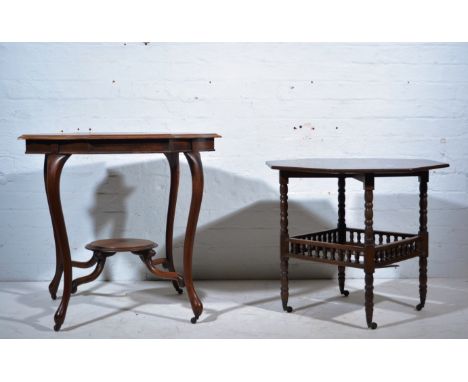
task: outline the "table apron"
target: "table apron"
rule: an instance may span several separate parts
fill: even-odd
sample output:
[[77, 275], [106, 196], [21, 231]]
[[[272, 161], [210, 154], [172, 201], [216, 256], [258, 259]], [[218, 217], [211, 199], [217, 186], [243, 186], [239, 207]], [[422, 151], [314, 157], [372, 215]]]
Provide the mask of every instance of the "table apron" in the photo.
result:
[[127, 154], [150, 153], [190, 152], [210, 151], [214, 151], [214, 138], [201, 138], [199, 139], [172, 139], [152, 140], [144, 139], [138, 140], [134, 139], [126, 141], [124, 140], [88, 140], [59, 141], [26, 140], [26, 154]]
[[[288, 178], [348, 178], [352, 178], [358, 180], [362, 182], [364, 174], [360, 173], [353, 174], [351, 173], [342, 173], [338, 172], [334, 173], [314, 173], [304, 172], [288, 171], [280, 170], [282, 175]], [[369, 172], [369, 175], [376, 177], [411, 177], [422, 176], [429, 171], [421, 171], [419, 170], [414, 172], [393, 172], [379, 173]]]

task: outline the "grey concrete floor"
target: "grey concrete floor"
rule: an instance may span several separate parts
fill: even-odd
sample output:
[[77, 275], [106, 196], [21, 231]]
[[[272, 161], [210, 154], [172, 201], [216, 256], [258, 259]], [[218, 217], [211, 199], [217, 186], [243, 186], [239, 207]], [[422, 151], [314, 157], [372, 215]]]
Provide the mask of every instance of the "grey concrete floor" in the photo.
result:
[[290, 303], [295, 311], [289, 314], [282, 311], [279, 295], [279, 281], [197, 281], [196, 286], [206, 309], [195, 326], [189, 322], [192, 314], [186, 294], [177, 295], [169, 282], [97, 282], [83, 286], [70, 301], [66, 320], [60, 332], [53, 332], [53, 316], [59, 301], [52, 301], [49, 296], [46, 282], [0, 282], [0, 338], [7, 338], [468, 338], [468, 279], [430, 279], [426, 307], [419, 313], [413, 308], [418, 302], [418, 281], [411, 279], [379, 279], [375, 281], [375, 302], [374, 319], [379, 325], [377, 330], [367, 329], [365, 322], [363, 280], [353, 279], [346, 282], [350, 294], [347, 298], [339, 295], [336, 280], [290, 281]]

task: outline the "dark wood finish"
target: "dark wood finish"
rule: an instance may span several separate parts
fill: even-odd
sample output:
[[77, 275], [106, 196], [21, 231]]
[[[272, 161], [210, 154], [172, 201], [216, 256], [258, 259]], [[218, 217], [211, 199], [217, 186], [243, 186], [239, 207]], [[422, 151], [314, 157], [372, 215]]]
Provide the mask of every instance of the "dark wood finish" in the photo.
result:
[[184, 280], [183, 276], [174, 271], [163, 271], [157, 268], [158, 265], [167, 266], [167, 258], [156, 259], [152, 259], [157, 253], [152, 249], [157, 247], [157, 244], [150, 240], [121, 238], [108, 239], [95, 241], [86, 245], [86, 249], [93, 250], [93, 256], [89, 261], [80, 263], [76, 262], [72, 262], [72, 266], [77, 266], [81, 268], [87, 268], [97, 264], [92, 273], [86, 276], [73, 280], [72, 285], [72, 293], [76, 293], [77, 289], [79, 285], [93, 281], [100, 275], [104, 267], [107, 257], [111, 257], [118, 252], [130, 252], [139, 256], [150, 272], [160, 278], [174, 281], [179, 286], [184, 287]]
[[420, 207], [419, 216], [419, 230], [418, 235], [422, 238], [419, 250], [419, 282], [420, 304], [418, 304], [416, 308], [419, 312], [424, 307], [427, 293], [427, 268], [428, 246], [427, 216], [427, 190], [428, 176], [425, 174], [419, 177], [419, 209]]
[[[165, 266], [172, 272], [176, 272], [173, 261], [173, 231], [175, 216], [180, 174], [179, 153], [164, 153], [167, 159], [170, 167], [170, 185], [169, 202], [167, 215], [166, 232], [166, 256], [167, 262]], [[177, 280], [173, 280], [172, 283], [176, 291], [180, 294], [184, 293]]]
[[220, 135], [213, 133], [204, 134], [192, 133], [148, 133], [144, 132], [120, 133], [107, 132], [105, 133], [63, 133], [41, 134], [26, 134], [22, 135], [17, 139], [21, 139], [29, 141], [81, 141], [102, 140], [106, 141], [108, 140], [125, 141], [129, 140], [133, 141], [141, 139], [161, 140], [166, 139], [195, 139], [220, 138]]
[[[79, 285], [96, 279], [102, 271], [106, 258], [117, 252], [128, 251], [138, 255], [152, 273], [161, 278], [172, 280], [174, 287], [178, 293], [182, 293], [181, 287], [186, 286], [194, 315], [191, 320], [194, 324], [203, 311], [203, 305], [195, 290], [192, 278], [192, 263], [193, 247], [203, 191], [203, 172], [200, 151], [214, 151], [214, 139], [221, 137], [216, 134], [198, 134], [184, 133], [180, 134], [116, 133], [78, 133], [76, 134], [36, 134], [22, 135], [19, 139], [26, 140], [26, 154], [45, 154], [44, 169], [44, 180], [52, 223], [56, 250], [56, 267], [54, 276], [49, 286], [52, 299], [56, 299], [59, 285], [63, 274], [64, 282], [63, 295], [58, 309], [54, 317], [55, 322], [54, 329], [58, 331], [64, 322], [71, 294], [75, 292]], [[166, 259], [153, 259], [155, 252], [144, 243], [139, 243], [144, 247], [138, 247], [136, 242], [116, 243], [106, 242], [90, 247], [94, 252], [90, 260], [83, 262], [71, 260], [68, 238], [60, 198], [60, 176], [65, 163], [72, 154], [131, 154], [134, 153], [164, 153], [169, 163], [171, 174], [171, 182], [166, 231]], [[172, 237], [179, 180], [179, 152], [184, 153], [188, 160], [192, 176], [192, 199], [187, 226], [184, 247], [184, 274], [180, 275], [174, 270]], [[72, 281], [72, 267], [89, 268], [96, 265], [92, 273]], [[169, 271], [158, 270], [157, 265], [165, 266]]]
[[76, 279], [72, 281], [72, 289], [71, 293], [73, 294], [77, 292], [78, 286], [96, 280], [102, 272], [104, 268], [106, 262], [106, 258], [111, 256], [115, 254], [115, 252], [111, 252], [108, 248], [104, 253], [98, 250], [94, 250], [92, 258], [86, 264], [96, 264], [95, 269], [90, 274]]
[[[338, 243], [342, 244], [346, 244], [346, 231], [345, 208], [345, 183], [346, 185], [345, 177], [338, 177], [338, 220], [337, 229], [338, 239]], [[341, 294], [345, 296], [345, 297], [349, 295], [349, 291], [345, 289], [345, 267], [340, 265], [338, 267], [338, 275], [339, 289]], [[337, 259], [335, 257], [333, 260]]]
[[83, 269], [89, 268], [96, 264], [97, 262], [97, 258], [94, 256], [92, 256], [90, 260], [86, 261], [87, 262], [72, 261], [72, 267], [82, 268]]
[[[288, 299], [288, 258], [338, 265], [338, 280], [340, 292], [347, 297], [349, 292], [344, 289], [345, 279], [345, 267], [364, 269], [365, 289], [365, 309], [367, 326], [372, 329], [377, 329], [377, 324], [373, 321], [374, 295], [374, 274], [376, 269], [394, 266], [398, 262], [417, 257], [419, 258], [419, 283], [420, 303], [415, 307], [418, 311], [424, 307], [427, 291], [427, 268], [428, 246], [427, 217], [427, 186], [430, 169], [448, 167], [448, 164], [424, 160], [344, 159], [309, 159], [266, 162], [271, 168], [280, 170], [280, 197], [281, 229], [280, 233], [281, 285], [281, 299], [284, 310], [292, 311], [287, 305]], [[338, 221], [337, 228], [318, 232], [289, 236], [288, 227], [288, 180], [292, 177], [315, 178], [338, 177]], [[391, 176], [419, 176], [419, 234], [374, 230], [373, 225], [373, 206], [375, 178]], [[364, 190], [364, 229], [347, 228], [345, 217], [345, 178], [353, 178], [362, 182]]]
[[85, 248], [92, 251], [109, 252], [135, 252], [149, 250], [158, 246], [155, 242], [148, 240], [129, 238], [111, 238], [113, 239], [98, 240], [87, 244]]
[[349, 295], [349, 291], [347, 290], [345, 290], [345, 266], [338, 266], [338, 277], [339, 287], [340, 293], [346, 297]]
[[144, 250], [146, 251], [131, 252], [138, 255], [151, 273], [160, 278], [175, 281], [179, 287], [185, 287], [184, 276], [174, 271], [163, 271], [157, 268], [158, 265], [167, 266], [167, 259], [163, 258], [159, 259], [152, 259], [157, 253], [153, 250]]
[[429, 160], [419, 159], [383, 159], [373, 158], [353, 159], [319, 158], [307, 158], [305, 159], [300, 159], [271, 161], [265, 162], [270, 168], [289, 172], [320, 174], [330, 176], [342, 175], [347, 176], [372, 174], [374, 177], [389, 174], [410, 174], [426, 172], [432, 169], [444, 168], [449, 166], [448, 164]]
[[280, 265], [281, 287], [281, 297], [283, 310], [289, 313], [293, 310], [291, 306], [288, 306], [289, 291], [288, 282], [288, 263], [289, 259], [287, 255], [288, 253], [288, 242], [289, 238], [288, 227], [288, 199], [287, 195], [288, 191], [288, 178], [280, 172], [280, 244]]
[[[63, 263], [60, 251], [58, 246], [56, 244], [56, 267], [54, 276], [49, 286], [49, 291], [52, 299], [56, 301], [56, 295], [58, 288], [63, 272]], [[46, 154], [44, 162], [44, 171], [43, 169], [45, 187], [47, 199], [49, 200], [48, 193], [48, 175], [49, 159]], [[55, 242], [57, 242], [58, 238], [56, 231], [56, 225], [52, 218], [52, 225]], [[52, 217], [52, 210], [49, 202], [49, 209]], [[66, 157], [65, 162], [67, 158]]]
[[26, 140], [26, 153], [31, 154], [105, 154], [146, 153], [164, 153], [202, 151], [214, 151], [214, 139], [221, 137], [216, 134], [148, 134], [144, 133], [138, 134], [134, 133], [130, 134], [94, 134], [47, 134], [23, 135], [18, 138]]
[[366, 174], [364, 183], [365, 215], [365, 230], [364, 259], [365, 283], [365, 303], [366, 319], [368, 327], [372, 329], [377, 329], [377, 324], [372, 321], [373, 315], [373, 305], [374, 307], [373, 298], [373, 276], [375, 269], [375, 243], [373, 225], [373, 202], [374, 180], [373, 175]]
[[56, 293], [63, 273], [64, 279], [64, 286], [63, 295], [58, 308], [54, 316], [54, 330], [58, 332], [65, 319], [72, 288], [72, 271], [70, 251], [67, 233], [60, 198], [60, 178], [65, 162], [69, 159], [69, 155], [55, 154], [50, 154], [45, 156], [45, 185], [54, 234], [56, 249], [56, 269], [54, 277], [49, 286], [49, 290], [53, 299], [56, 299]]
[[200, 154], [197, 152], [186, 152], [185, 155], [189, 165], [192, 177], [192, 194], [188, 219], [186, 230], [184, 246], [184, 269], [185, 283], [190, 300], [194, 316], [191, 320], [192, 323], [196, 323], [203, 310], [203, 305], [194, 288], [192, 278], [192, 256], [195, 234], [202, 200], [204, 184], [204, 180], [202, 164]]
[[[364, 269], [364, 230], [353, 228], [347, 228], [346, 233], [349, 237], [344, 245], [335, 240], [338, 235], [338, 230], [335, 229], [307, 234], [296, 235], [289, 238], [290, 250], [288, 257], [296, 256], [305, 260], [311, 260], [319, 262], [330, 263], [350, 267]], [[394, 263], [414, 257], [418, 257], [420, 253], [418, 247], [422, 240], [418, 235], [385, 231], [378, 231], [374, 230], [374, 234], [378, 236], [378, 240], [375, 244], [375, 260], [374, 264], [375, 268], [384, 268], [390, 266]]]

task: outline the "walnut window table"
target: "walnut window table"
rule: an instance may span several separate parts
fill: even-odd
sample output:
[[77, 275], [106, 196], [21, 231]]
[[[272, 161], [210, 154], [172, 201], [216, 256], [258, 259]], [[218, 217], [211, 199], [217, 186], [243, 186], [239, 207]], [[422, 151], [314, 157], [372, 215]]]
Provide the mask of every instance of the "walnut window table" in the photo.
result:
[[[76, 133], [74, 134], [44, 134], [22, 135], [19, 139], [26, 140], [26, 154], [45, 154], [44, 169], [44, 180], [54, 236], [56, 252], [56, 267], [55, 274], [49, 286], [50, 295], [55, 301], [60, 279], [64, 276], [63, 296], [54, 317], [54, 330], [58, 331], [64, 322], [71, 294], [75, 292], [78, 285], [95, 279], [102, 270], [106, 258], [117, 252], [132, 252], [139, 255], [150, 271], [161, 278], [171, 280], [178, 293], [185, 284], [194, 315], [190, 322], [195, 323], [203, 311], [203, 305], [195, 290], [192, 278], [192, 261], [193, 247], [203, 191], [203, 171], [200, 151], [214, 151], [214, 139], [221, 137], [216, 134], [156, 134], [138, 133], [120, 134]], [[72, 261], [67, 232], [60, 199], [60, 176], [65, 163], [73, 154], [131, 154], [134, 153], [163, 153], [169, 162], [171, 183], [166, 225], [166, 259], [152, 259], [156, 243], [134, 239], [118, 239], [88, 244], [88, 249], [94, 250], [93, 257], [87, 262]], [[179, 153], [184, 153], [190, 168], [192, 179], [192, 195], [185, 236], [183, 254], [183, 275], [175, 272], [173, 261], [173, 231], [179, 180]], [[90, 275], [74, 280], [72, 274], [72, 267], [87, 268], [97, 264], [96, 268]], [[157, 269], [157, 264], [166, 267], [168, 271]]]
[[[281, 296], [283, 309], [290, 313], [292, 309], [288, 304], [288, 262], [290, 258], [332, 264], [338, 266], [339, 291], [346, 297], [349, 293], [344, 289], [345, 277], [345, 267], [363, 268], [365, 275], [365, 307], [367, 326], [373, 330], [378, 326], [373, 320], [373, 282], [375, 269], [383, 268], [404, 260], [419, 257], [419, 286], [420, 302], [415, 309], [420, 310], [424, 307], [427, 291], [427, 261], [428, 253], [427, 208], [427, 184], [429, 180], [429, 170], [448, 167], [448, 164], [428, 160], [412, 159], [306, 159], [271, 161], [267, 162], [268, 167], [279, 171], [280, 193], [280, 246]], [[338, 178], [338, 221], [337, 228], [323, 231], [293, 236], [289, 236], [288, 227], [288, 178]], [[419, 177], [419, 232], [415, 234], [373, 230], [373, 204], [374, 180], [378, 177], [408, 177]], [[362, 182], [364, 187], [364, 229], [348, 228], [345, 221], [345, 178], [353, 178]]]

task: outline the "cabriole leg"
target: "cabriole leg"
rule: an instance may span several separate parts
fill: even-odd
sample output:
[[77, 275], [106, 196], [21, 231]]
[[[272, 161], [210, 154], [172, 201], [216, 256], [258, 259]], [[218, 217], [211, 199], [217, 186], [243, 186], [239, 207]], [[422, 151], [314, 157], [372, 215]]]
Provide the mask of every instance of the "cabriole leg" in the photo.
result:
[[[52, 300], [56, 300], [57, 296], [57, 292], [63, 272], [63, 264], [61, 254], [60, 254], [58, 245], [55, 245], [56, 259], [55, 272], [54, 276], [49, 285], [49, 290]], [[48, 170], [48, 158], [49, 154], [46, 154], [44, 161], [44, 178], [46, 194], [48, 194], [47, 188]], [[54, 240], [57, 244], [57, 236], [55, 226], [52, 221]]]
[[56, 249], [56, 256], [57, 262], [55, 275], [49, 287], [53, 299], [55, 297], [62, 272], [64, 276], [64, 287], [62, 299], [54, 317], [55, 324], [53, 329], [56, 331], [60, 330], [65, 318], [71, 293], [72, 275], [72, 269], [69, 244], [60, 198], [60, 178], [63, 167], [70, 155], [54, 154], [47, 154], [45, 160], [45, 181], [46, 191], [52, 223]]
[[192, 323], [196, 323], [203, 310], [203, 305], [195, 290], [192, 275], [192, 266], [193, 248], [197, 225], [202, 199], [204, 183], [203, 170], [200, 154], [199, 152], [186, 152], [185, 154], [190, 168], [192, 179], [192, 195], [184, 243], [184, 280], [194, 315], [194, 316], [191, 320]]
[[[166, 258], [167, 262], [164, 264], [171, 272], [175, 272], [175, 269], [173, 261], [173, 231], [177, 200], [179, 181], [180, 170], [179, 161], [179, 153], [166, 153], [165, 155], [169, 163], [170, 169], [170, 190], [168, 210], [167, 214], [166, 233]], [[175, 289], [179, 294], [184, 293], [177, 280], [172, 280], [172, 283]]]

